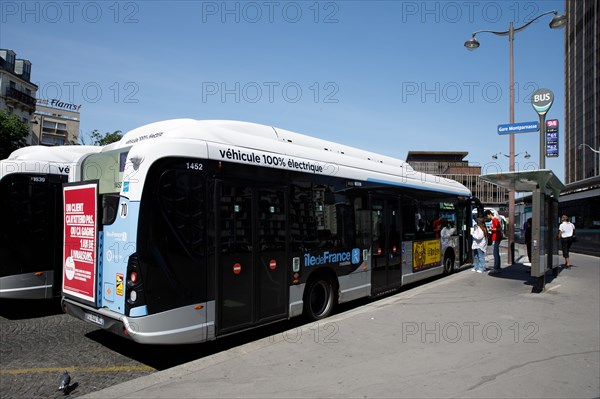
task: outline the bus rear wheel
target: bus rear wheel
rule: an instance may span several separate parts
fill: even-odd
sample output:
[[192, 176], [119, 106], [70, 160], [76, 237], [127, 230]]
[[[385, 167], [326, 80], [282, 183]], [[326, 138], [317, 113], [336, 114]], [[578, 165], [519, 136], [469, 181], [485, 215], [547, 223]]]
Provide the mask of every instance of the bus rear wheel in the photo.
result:
[[336, 303], [335, 297], [334, 286], [330, 279], [325, 277], [320, 277], [310, 282], [307, 286], [304, 303], [304, 311], [308, 320], [315, 321], [328, 317], [332, 313]]

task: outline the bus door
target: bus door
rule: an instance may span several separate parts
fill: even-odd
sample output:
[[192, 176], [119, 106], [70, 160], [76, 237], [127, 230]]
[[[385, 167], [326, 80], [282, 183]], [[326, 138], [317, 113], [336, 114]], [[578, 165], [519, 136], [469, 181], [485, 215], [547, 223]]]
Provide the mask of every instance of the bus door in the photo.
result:
[[287, 226], [285, 192], [283, 188], [260, 187], [220, 182], [217, 187], [217, 203], [218, 207], [217, 224], [217, 236], [218, 256], [217, 260], [219, 289], [217, 294], [218, 324], [218, 332], [223, 333], [249, 327], [263, 322], [287, 317], [288, 307], [288, 285], [286, 248]]
[[459, 261], [458, 265], [461, 266], [467, 263], [471, 263], [473, 262], [471, 246], [471, 229], [473, 221], [471, 201], [459, 201], [456, 211], [456, 227], [459, 238]]
[[402, 249], [401, 251], [400, 211], [398, 198], [390, 197], [373, 196], [371, 199], [372, 247], [371, 257], [372, 289], [372, 294], [375, 295], [390, 289], [399, 287], [401, 283]]

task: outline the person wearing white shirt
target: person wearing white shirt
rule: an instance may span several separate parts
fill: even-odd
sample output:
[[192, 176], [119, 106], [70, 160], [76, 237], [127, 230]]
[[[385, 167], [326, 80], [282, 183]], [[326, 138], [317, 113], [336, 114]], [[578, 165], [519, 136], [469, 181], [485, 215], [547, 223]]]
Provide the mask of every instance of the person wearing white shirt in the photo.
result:
[[476, 224], [473, 226], [471, 235], [473, 239], [472, 246], [473, 253], [474, 259], [474, 265], [473, 270], [479, 273], [482, 273], [486, 271], [485, 263], [485, 259], [487, 248], [487, 229], [483, 218], [476, 218]]
[[573, 237], [575, 230], [574, 224], [570, 222], [568, 217], [566, 215], [562, 215], [561, 219], [561, 223], [559, 226], [559, 230], [558, 237], [561, 241], [562, 249], [562, 254], [565, 261], [564, 268], [569, 269], [570, 268], [569, 257], [569, 252], [571, 245], [573, 241]]

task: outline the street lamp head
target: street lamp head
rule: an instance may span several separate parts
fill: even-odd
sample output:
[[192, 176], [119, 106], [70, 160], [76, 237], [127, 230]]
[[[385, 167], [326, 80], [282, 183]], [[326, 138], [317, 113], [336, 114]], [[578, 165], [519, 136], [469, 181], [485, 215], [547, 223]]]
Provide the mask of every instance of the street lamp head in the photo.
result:
[[591, 151], [598, 155], [599, 155], [599, 163], [600, 161], [600, 147], [597, 149], [595, 149], [589, 145], [584, 143], [578, 145], [578, 148], [583, 150], [585, 146], [586, 147], [589, 148]]
[[[526, 151], [524, 152], [520, 152], [516, 154], [514, 154], [514, 157], [518, 157], [519, 155], [524, 154], [524, 158], [528, 159], [532, 156]], [[498, 155], [503, 155], [508, 158], [510, 158], [510, 155], [508, 154], [504, 154], [501, 152], [494, 154], [492, 156], [493, 159], [498, 159]]]
[[472, 51], [478, 48], [480, 45], [475, 36], [472, 36], [471, 38], [464, 43], [464, 45], [468, 50]]
[[568, 20], [566, 16], [567, 15], [555, 13], [555, 14], [549, 24], [550, 28], [554, 29], [558, 29], [562, 28], [567, 25]]

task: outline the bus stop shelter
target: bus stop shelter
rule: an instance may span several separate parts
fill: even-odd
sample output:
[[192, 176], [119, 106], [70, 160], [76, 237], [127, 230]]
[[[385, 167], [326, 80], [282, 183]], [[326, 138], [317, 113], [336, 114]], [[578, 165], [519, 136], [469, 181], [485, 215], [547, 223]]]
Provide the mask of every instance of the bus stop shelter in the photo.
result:
[[[550, 169], [490, 174], [480, 176], [484, 180], [516, 192], [523, 192], [532, 193], [532, 214], [531, 275], [534, 287], [533, 292], [542, 292], [545, 286], [547, 270], [552, 270], [554, 276], [558, 276], [558, 268], [560, 263], [558, 253], [558, 247], [559, 243], [557, 239], [559, 221], [558, 208], [559, 194], [564, 189], [564, 185], [554, 174]], [[514, 224], [513, 220], [508, 221]]]

